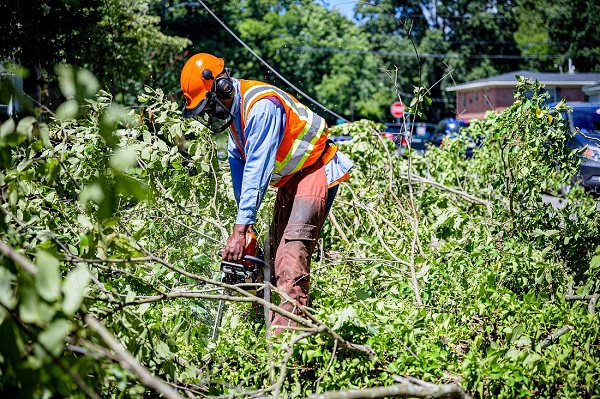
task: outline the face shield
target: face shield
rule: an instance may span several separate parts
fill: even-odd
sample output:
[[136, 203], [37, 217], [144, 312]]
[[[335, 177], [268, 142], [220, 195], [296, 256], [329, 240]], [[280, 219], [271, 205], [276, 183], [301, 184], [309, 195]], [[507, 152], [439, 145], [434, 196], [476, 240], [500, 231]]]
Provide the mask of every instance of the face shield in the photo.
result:
[[194, 118], [210, 130], [214, 134], [220, 133], [227, 129], [232, 122], [233, 116], [225, 106], [220, 102], [215, 93], [211, 92], [208, 92], [206, 98], [199, 103], [198, 110], [198, 114]]

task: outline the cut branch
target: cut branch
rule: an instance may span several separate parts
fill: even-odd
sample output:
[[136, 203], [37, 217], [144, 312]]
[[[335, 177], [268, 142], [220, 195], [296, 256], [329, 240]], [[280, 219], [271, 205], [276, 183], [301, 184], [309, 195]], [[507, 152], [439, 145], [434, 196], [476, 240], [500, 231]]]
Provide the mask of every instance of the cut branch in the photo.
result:
[[[570, 301], [579, 300], [589, 301], [588, 306], [588, 310], [591, 314], [595, 314], [596, 312], [596, 305], [600, 296], [600, 294], [596, 293], [598, 294], [586, 295], [567, 295], [566, 294], [565, 299]], [[570, 287], [571, 292], [572, 291], [572, 287]]]
[[115, 354], [116, 360], [125, 368], [134, 373], [142, 384], [169, 399], [184, 399], [176, 391], [172, 389], [162, 381], [151, 374], [145, 367], [138, 363], [132, 355], [124, 349], [120, 343], [118, 343], [111, 333], [101, 325], [99, 321], [90, 316], [86, 316], [85, 320], [92, 330], [99, 334], [105, 342]]
[[390, 397], [409, 398], [451, 398], [466, 399], [471, 397], [457, 385], [453, 384], [439, 385], [432, 384], [412, 378], [408, 378], [400, 377], [401, 383], [385, 387], [378, 387], [355, 390], [339, 391], [332, 391], [321, 394], [309, 396], [307, 399], [373, 399]]
[[558, 340], [561, 336], [570, 331], [574, 329], [575, 328], [569, 325], [566, 325], [561, 328], [553, 332], [546, 338], [540, 342], [540, 349], [543, 349], [550, 345], [554, 342]]
[[0, 241], [0, 251], [11, 260], [19, 265], [29, 273], [32, 275], [37, 275], [37, 267], [27, 258], [18, 252], [13, 248], [2, 241]]
[[[485, 206], [487, 211], [490, 216], [491, 214], [491, 202], [487, 201], [474, 196], [464, 191], [456, 189], [423, 177], [416, 175], [412, 175], [412, 180], [417, 183], [421, 183], [431, 185], [431, 186], [451, 193], [459, 196], [463, 198], [472, 203], [481, 205]], [[408, 175], [405, 173], [401, 173], [401, 177], [408, 179]]]

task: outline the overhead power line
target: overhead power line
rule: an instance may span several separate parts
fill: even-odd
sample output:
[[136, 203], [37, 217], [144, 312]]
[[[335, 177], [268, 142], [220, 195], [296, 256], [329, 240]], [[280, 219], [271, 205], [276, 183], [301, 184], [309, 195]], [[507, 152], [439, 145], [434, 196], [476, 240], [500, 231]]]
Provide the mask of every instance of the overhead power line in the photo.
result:
[[[551, 59], [564, 58], [564, 56], [554, 55], [495, 55], [479, 54], [469, 55], [451, 54], [429, 53], [419, 53], [418, 58], [464, 58], [483, 59], [487, 58], [492, 59]], [[304, 46], [291, 49], [294, 51], [306, 51], [332, 53], [362, 54], [369, 55], [391, 56], [408, 57], [417, 57], [417, 53], [403, 52], [390, 52], [366, 50], [353, 50], [313, 47]]]
[[[212, 11], [208, 6], [206, 6], [202, 0], [198, 0], [198, 3], [204, 7], [210, 15], [222, 25], [225, 30], [229, 33], [257, 59], [270, 70], [278, 77], [295, 90], [303, 96], [332, 115], [347, 122], [348, 120], [323, 105], [305, 93], [288, 80], [272, 67], [257, 54], [244, 42], [222, 21]], [[188, 2], [187, 4], [192, 4]]]

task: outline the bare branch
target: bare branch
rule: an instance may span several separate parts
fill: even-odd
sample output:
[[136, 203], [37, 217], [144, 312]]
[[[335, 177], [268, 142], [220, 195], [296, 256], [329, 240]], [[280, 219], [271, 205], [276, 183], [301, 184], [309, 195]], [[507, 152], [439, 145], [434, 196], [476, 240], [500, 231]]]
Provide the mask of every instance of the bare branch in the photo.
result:
[[100, 335], [105, 342], [115, 354], [115, 358], [122, 366], [135, 374], [143, 385], [154, 390], [168, 399], [184, 399], [176, 391], [172, 389], [162, 381], [151, 374], [145, 367], [138, 363], [132, 355], [124, 349], [122, 345], [115, 339], [111, 333], [102, 326], [98, 320], [89, 315], [85, 317], [85, 321], [90, 327], [94, 331]]
[[[595, 314], [596, 312], [596, 305], [600, 296], [600, 294], [593, 294], [591, 295], [567, 295], [566, 294], [565, 299], [570, 301], [575, 300], [584, 300], [589, 301], [588, 306], [588, 310], [591, 314]], [[572, 291], [572, 286], [569, 286], [569, 289], [571, 293]]]
[[581, 135], [587, 139], [595, 142], [599, 144], [600, 144], [600, 139], [596, 137], [593, 137], [589, 136], [581, 131], [579, 128], [576, 128], [577, 133], [581, 134]]
[[574, 327], [569, 325], [566, 325], [561, 328], [551, 333], [548, 337], [541, 341], [539, 345], [541, 350], [542, 349], [543, 349], [551, 344], [557, 340], [561, 336], [570, 331], [574, 329]]
[[[490, 202], [476, 197], [464, 191], [449, 187], [437, 182], [425, 178], [417, 175], [412, 175], [412, 178], [415, 182], [427, 184], [432, 186], [449, 192], [458, 195], [462, 197], [470, 202], [481, 205], [485, 206], [487, 210], [489, 215], [491, 215], [491, 204]], [[403, 173], [401, 174], [404, 178], [408, 178], [407, 174]]]
[[437, 385], [412, 378], [398, 377], [395, 378], [403, 382], [385, 387], [379, 387], [342, 391], [330, 391], [322, 394], [312, 395], [306, 399], [373, 399], [390, 397], [409, 398], [449, 398], [466, 399], [470, 397], [462, 388], [455, 384]]
[[37, 267], [27, 258], [19, 253], [13, 248], [7, 244], [3, 241], [0, 241], [0, 251], [6, 256], [13, 261], [18, 264], [29, 273], [33, 275], [37, 275]]
[[340, 235], [340, 236], [346, 243], [350, 243], [347, 237], [338, 222], [337, 219], [334, 214], [333, 210], [330, 210], [329, 215], [331, 221], [333, 225]]

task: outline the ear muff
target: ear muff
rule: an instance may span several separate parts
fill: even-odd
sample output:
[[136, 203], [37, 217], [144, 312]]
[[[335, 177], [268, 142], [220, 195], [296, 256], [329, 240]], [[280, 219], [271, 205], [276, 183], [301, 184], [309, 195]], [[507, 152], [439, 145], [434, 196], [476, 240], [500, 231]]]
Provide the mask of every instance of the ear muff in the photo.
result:
[[220, 77], [215, 80], [214, 85], [214, 91], [218, 98], [223, 99], [229, 99], [233, 98], [235, 91], [233, 83], [228, 77]]
[[224, 68], [225, 75], [216, 78], [213, 84], [213, 91], [217, 96], [218, 98], [223, 99], [232, 99], [235, 93], [235, 89], [232, 81], [229, 74], [229, 68]]

